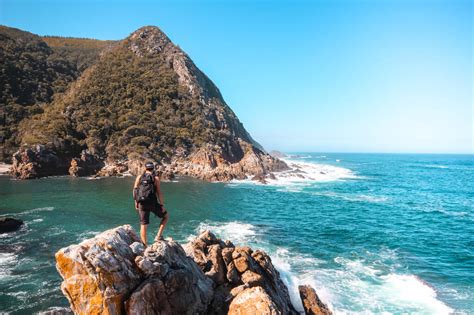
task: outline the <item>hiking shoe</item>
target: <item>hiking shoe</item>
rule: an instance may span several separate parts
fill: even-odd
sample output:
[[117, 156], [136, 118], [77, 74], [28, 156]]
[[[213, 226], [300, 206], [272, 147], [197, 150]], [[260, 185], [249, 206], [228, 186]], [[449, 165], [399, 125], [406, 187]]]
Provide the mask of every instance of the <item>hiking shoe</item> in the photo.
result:
[[165, 240], [164, 239], [163, 236], [159, 236], [161, 237], [155, 237], [154, 241], [156, 242], [161, 241]]

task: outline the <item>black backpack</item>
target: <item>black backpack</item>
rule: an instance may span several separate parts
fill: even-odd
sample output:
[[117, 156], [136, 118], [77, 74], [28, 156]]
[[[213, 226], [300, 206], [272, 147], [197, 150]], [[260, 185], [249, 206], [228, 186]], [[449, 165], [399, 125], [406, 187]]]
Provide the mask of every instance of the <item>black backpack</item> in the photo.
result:
[[140, 180], [136, 193], [136, 201], [141, 204], [154, 204], [156, 201], [155, 191], [154, 178], [153, 174], [148, 173], [144, 173], [141, 177]]

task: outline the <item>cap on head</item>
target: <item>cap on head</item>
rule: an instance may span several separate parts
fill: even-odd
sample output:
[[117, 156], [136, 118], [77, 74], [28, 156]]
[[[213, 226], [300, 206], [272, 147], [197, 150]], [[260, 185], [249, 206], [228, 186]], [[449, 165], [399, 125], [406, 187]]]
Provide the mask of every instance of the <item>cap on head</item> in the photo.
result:
[[145, 165], [146, 170], [154, 170], [154, 163], [152, 162], [147, 162]]

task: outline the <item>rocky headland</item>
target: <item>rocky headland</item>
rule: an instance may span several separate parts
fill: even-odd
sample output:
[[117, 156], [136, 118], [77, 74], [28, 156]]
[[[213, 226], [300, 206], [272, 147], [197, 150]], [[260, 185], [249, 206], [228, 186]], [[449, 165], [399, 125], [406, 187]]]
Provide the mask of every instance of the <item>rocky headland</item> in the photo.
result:
[[[158, 241], [145, 248], [132, 228], [128, 224], [104, 232], [79, 244], [63, 248], [56, 253], [56, 267], [63, 280], [61, 288], [75, 314], [247, 314], [298, 314], [290, 299], [288, 290], [268, 255], [262, 251], [243, 246], [236, 246], [229, 240], [223, 241], [209, 231], [204, 232], [183, 246], [172, 240]], [[306, 314], [332, 314], [326, 305], [320, 301], [312, 287], [302, 286], [300, 292]]]
[[[54, 175], [89, 176], [118, 176], [138, 174], [144, 162], [151, 160], [157, 162], [160, 174], [166, 180], [178, 175], [190, 176], [210, 181], [225, 181], [255, 177], [262, 182], [273, 172], [289, 169], [286, 163], [269, 154], [250, 135], [225, 101], [218, 88], [194, 63], [189, 56], [169, 39], [158, 27], [146, 26], [137, 30], [121, 41], [107, 42], [66, 38], [43, 38], [27, 32], [6, 27], [0, 27], [1, 52], [8, 55], [7, 66], [17, 69], [2, 79], [19, 88], [2, 90], [7, 118], [4, 122], [5, 136], [0, 135], [1, 161], [12, 163], [11, 174], [21, 180]], [[44, 59], [51, 59], [57, 53], [66, 58], [59, 61], [72, 69], [66, 74], [49, 64], [44, 64]], [[95, 46], [88, 59], [78, 64], [69, 64], [69, 60], [76, 60], [92, 42]], [[38, 68], [33, 78], [20, 64], [26, 53], [30, 68]], [[28, 88], [32, 85], [47, 86], [50, 94], [43, 98], [44, 90]], [[24, 86], [13, 83], [22, 80], [26, 82]]]

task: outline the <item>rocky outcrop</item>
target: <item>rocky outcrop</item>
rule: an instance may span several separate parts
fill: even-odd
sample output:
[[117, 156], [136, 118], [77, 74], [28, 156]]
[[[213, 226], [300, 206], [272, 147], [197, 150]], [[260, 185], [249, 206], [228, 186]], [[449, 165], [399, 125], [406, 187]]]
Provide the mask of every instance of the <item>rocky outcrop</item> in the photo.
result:
[[95, 237], [59, 250], [56, 254], [56, 267], [63, 280], [61, 287], [75, 314], [253, 314], [298, 314], [290, 302], [288, 290], [282, 281], [269, 256], [260, 250], [253, 250], [248, 247], [234, 246], [231, 241], [223, 241], [207, 230], [183, 247], [172, 240], [159, 241], [146, 248], [140, 243], [137, 235], [130, 226], [125, 225], [114, 229], [106, 231]]
[[17, 230], [23, 225], [23, 221], [18, 219], [6, 217], [2, 217], [4, 218], [0, 218], [0, 234], [6, 233], [13, 232]]
[[[177, 175], [193, 177], [208, 181], [229, 181], [235, 179], [251, 179], [266, 184], [268, 179], [275, 179], [273, 172], [278, 171], [289, 170], [287, 164], [242, 141], [243, 155], [237, 162], [232, 162], [223, 158], [219, 150], [210, 146], [202, 148], [188, 156], [177, 156], [164, 163], [157, 165], [156, 173], [163, 180], [172, 180]], [[79, 158], [72, 158], [58, 157], [55, 152], [40, 145], [33, 148], [25, 148], [15, 153], [10, 173], [18, 179], [29, 179], [55, 175], [69, 175], [77, 177], [94, 175], [100, 177], [105, 177], [131, 175], [139, 175], [143, 170], [144, 160], [135, 160], [113, 161], [106, 163], [84, 149]]]
[[192, 241], [185, 245], [186, 252], [192, 257], [207, 276], [212, 279], [216, 291], [223, 294], [215, 294], [211, 309], [217, 313], [246, 314], [253, 314], [261, 308], [272, 311], [259, 314], [296, 314], [296, 311], [291, 303], [287, 287], [282, 281], [278, 272], [273, 265], [270, 258], [265, 252], [247, 247], [234, 246], [231, 241], [222, 241], [209, 231], [205, 231]]
[[228, 314], [237, 315], [251, 315], [256, 314], [275, 315], [282, 314], [282, 313], [271, 299], [271, 298], [260, 286], [255, 287], [243, 290], [233, 301], [230, 306]]
[[319, 298], [315, 290], [311, 286], [307, 285], [303, 285], [298, 287], [300, 296], [302, 301], [305, 312], [308, 315], [332, 315], [332, 313], [327, 306], [327, 305], [322, 302]]
[[79, 158], [72, 158], [69, 170], [69, 174], [76, 177], [81, 176], [87, 176], [96, 174], [100, 170], [104, 167], [104, 162], [86, 150], [83, 150]]
[[43, 145], [37, 145], [31, 148], [23, 148], [13, 154], [13, 164], [10, 171], [13, 176], [20, 179], [29, 179], [55, 175], [62, 175], [67, 174], [68, 166], [69, 168], [70, 159], [64, 158], [59, 158], [53, 150], [47, 148]]
[[144, 250], [143, 254], [135, 257], [135, 263], [142, 272], [144, 281], [134, 291], [125, 303], [125, 309], [127, 314], [202, 314], [206, 312], [208, 305], [212, 299], [213, 295], [212, 281], [204, 275], [193, 260], [188, 257], [181, 246], [177, 243], [173, 241], [159, 241]]
[[115, 229], [109, 230], [91, 239], [86, 240], [78, 245], [72, 245], [58, 251], [55, 256], [57, 269], [64, 280], [61, 285], [61, 290], [70, 302], [71, 309], [77, 314], [121, 314], [124, 309], [124, 302], [141, 282], [143, 276], [141, 271], [135, 263], [135, 255], [130, 246], [135, 242], [139, 242], [139, 238], [130, 226], [126, 225]]

